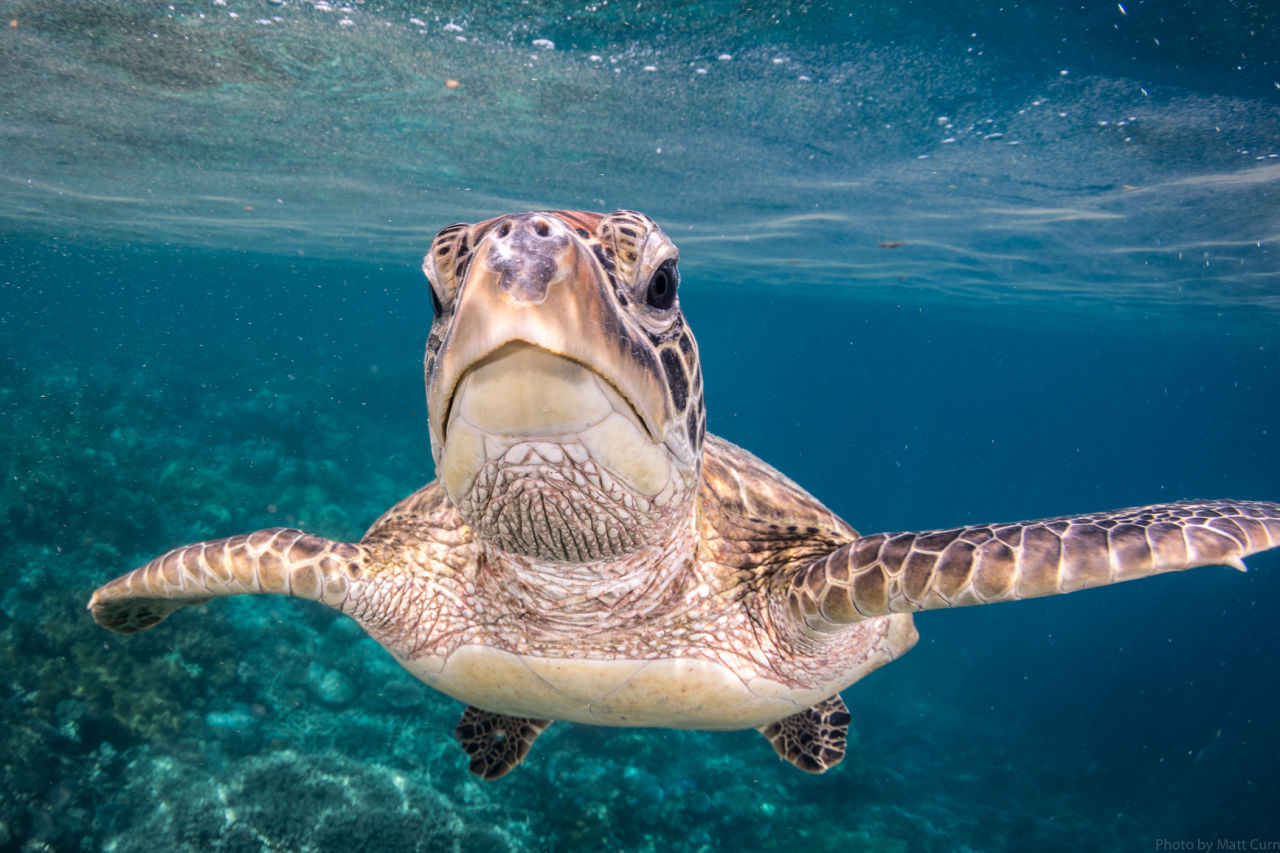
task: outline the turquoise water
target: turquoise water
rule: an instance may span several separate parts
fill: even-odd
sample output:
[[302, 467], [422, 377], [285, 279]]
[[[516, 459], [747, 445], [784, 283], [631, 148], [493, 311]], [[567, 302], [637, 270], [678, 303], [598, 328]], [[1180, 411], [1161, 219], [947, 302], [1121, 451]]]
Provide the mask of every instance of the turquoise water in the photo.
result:
[[1187, 2], [803, 4], [745, 7], [730, 3], [404, 4], [234, 1], [0, 2], [0, 146], [0, 405], [6, 464], [0, 487], [0, 661], [0, 847], [7, 850], [968, 850], [1193, 849], [1196, 842], [1280, 843], [1280, 693], [1272, 673], [1279, 651], [1280, 555], [1253, 556], [1248, 575], [1212, 568], [1053, 599], [920, 615], [918, 648], [844, 693], [853, 717], [848, 758], [826, 776], [810, 777], [780, 762], [759, 735], [552, 726], [520, 769], [492, 784], [473, 779], [451, 734], [462, 706], [417, 684], [351, 622], [315, 604], [272, 597], [231, 599], [180, 613], [154, 630], [126, 638], [101, 631], [82, 608], [96, 585], [182, 543], [285, 523], [346, 540], [432, 476], [420, 367], [431, 304], [418, 265], [434, 231], [448, 223], [535, 208], [643, 209], [682, 247], [682, 303], [704, 356], [709, 428], [771, 461], [864, 532], [1011, 520], [1193, 497], [1280, 498], [1280, 260], [1280, 17], [1268, 4]]

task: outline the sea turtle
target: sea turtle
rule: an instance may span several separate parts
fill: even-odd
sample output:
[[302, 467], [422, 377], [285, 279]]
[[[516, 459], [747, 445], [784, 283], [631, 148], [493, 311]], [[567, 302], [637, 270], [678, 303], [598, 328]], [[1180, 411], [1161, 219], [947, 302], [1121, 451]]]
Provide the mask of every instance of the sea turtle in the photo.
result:
[[414, 676], [468, 705], [455, 732], [475, 774], [495, 779], [517, 766], [552, 719], [604, 725], [762, 731], [780, 756], [805, 771], [822, 772], [842, 760], [849, 714], [838, 692], [907, 651], [917, 639], [912, 611], [1051, 595], [1210, 563], [1244, 568], [1242, 557], [1280, 544], [1280, 505], [1266, 502], [1190, 501], [1036, 521], [862, 536], [789, 479], [750, 453], [707, 433], [698, 350], [678, 304], [677, 248], [651, 219], [635, 211], [514, 214], [440, 230], [424, 260], [434, 311], [425, 360], [431, 447], [439, 478], [390, 508], [357, 543], [335, 542], [294, 529], [270, 529], [178, 548], [97, 589], [88, 605], [97, 623], [124, 634], [151, 627], [181, 606], [241, 593], [279, 593], [320, 601], [351, 616]]

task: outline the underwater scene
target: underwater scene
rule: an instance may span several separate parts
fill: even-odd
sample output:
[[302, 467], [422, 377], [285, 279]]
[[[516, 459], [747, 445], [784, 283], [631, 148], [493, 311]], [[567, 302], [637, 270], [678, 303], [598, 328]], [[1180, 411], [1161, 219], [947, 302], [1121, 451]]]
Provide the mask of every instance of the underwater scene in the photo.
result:
[[422, 361], [433, 309], [421, 261], [438, 229], [522, 210], [640, 210], [680, 247], [680, 305], [699, 342], [708, 429], [776, 466], [863, 534], [1040, 518], [1189, 499], [1280, 500], [1280, 7], [1263, 0], [927, 0], [777, 3], [580, 0], [468, 3], [330, 0], [0, 0], [0, 418], [5, 460], [0, 488], [0, 849], [16, 851], [1123, 851], [1280, 849], [1280, 550], [1247, 557], [1248, 573], [1214, 566], [1057, 597], [918, 613], [916, 648], [842, 692], [851, 718], [844, 762], [818, 776], [781, 761], [761, 734], [552, 724], [511, 774], [490, 783], [473, 776], [453, 733], [465, 705], [419, 683], [351, 619], [311, 600], [247, 595], [184, 609], [146, 632], [120, 636], [96, 625], [85, 605], [97, 587], [179, 545], [277, 526], [353, 542], [389, 507], [433, 479]]

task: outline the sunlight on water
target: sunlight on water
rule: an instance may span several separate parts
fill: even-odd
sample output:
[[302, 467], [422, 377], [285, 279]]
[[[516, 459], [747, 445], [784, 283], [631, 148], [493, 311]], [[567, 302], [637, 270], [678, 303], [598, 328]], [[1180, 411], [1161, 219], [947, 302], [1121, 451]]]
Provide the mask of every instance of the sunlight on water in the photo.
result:
[[[401, 263], [419, 254], [432, 231], [449, 222], [538, 207], [638, 208], [655, 216], [719, 282], [736, 282], [760, 272], [813, 286], [858, 288], [883, 298], [983, 298], [1004, 293], [1157, 311], [1255, 308], [1272, 324], [1277, 314], [1279, 228], [1270, 211], [1280, 136], [1277, 92], [1264, 71], [1173, 73], [1160, 45], [1176, 40], [1176, 16], [1110, 11], [1080, 32], [1102, 46], [1090, 54], [1065, 37], [1052, 50], [1036, 14], [985, 10], [980, 25], [946, 13], [911, 24], [890, 11], [810, 4], [782, 13], [712, 5], [656, 11], [642, 4], [566, 3], [534, 15], [502, 3], [486, 7], [238, 0], [152, 4], [73, 0], [9, 3], [6, 153], [0, 224], [92, 241], [195, 246]], [[1255, 25], [1255, 51], [1276, 38]]]

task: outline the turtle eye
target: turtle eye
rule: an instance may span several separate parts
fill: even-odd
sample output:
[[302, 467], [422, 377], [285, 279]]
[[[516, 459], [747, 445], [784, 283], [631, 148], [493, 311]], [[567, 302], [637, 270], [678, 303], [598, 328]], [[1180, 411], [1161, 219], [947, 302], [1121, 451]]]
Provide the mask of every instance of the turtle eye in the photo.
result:
[[439, 318], [443, 313], [443, 307], [440, 299], [436, 291], [435, 285], [429, 281], [429, 290], [432, 309], [433, 313], [433, 317]]
[[655, 271], [648, 284], [645, 296], [646, 303], [654, 309], [663, 310], [671, 308], [674, 303], [679, 282], [679, 275], [675, 260], [670, 258], [662, 262]]

